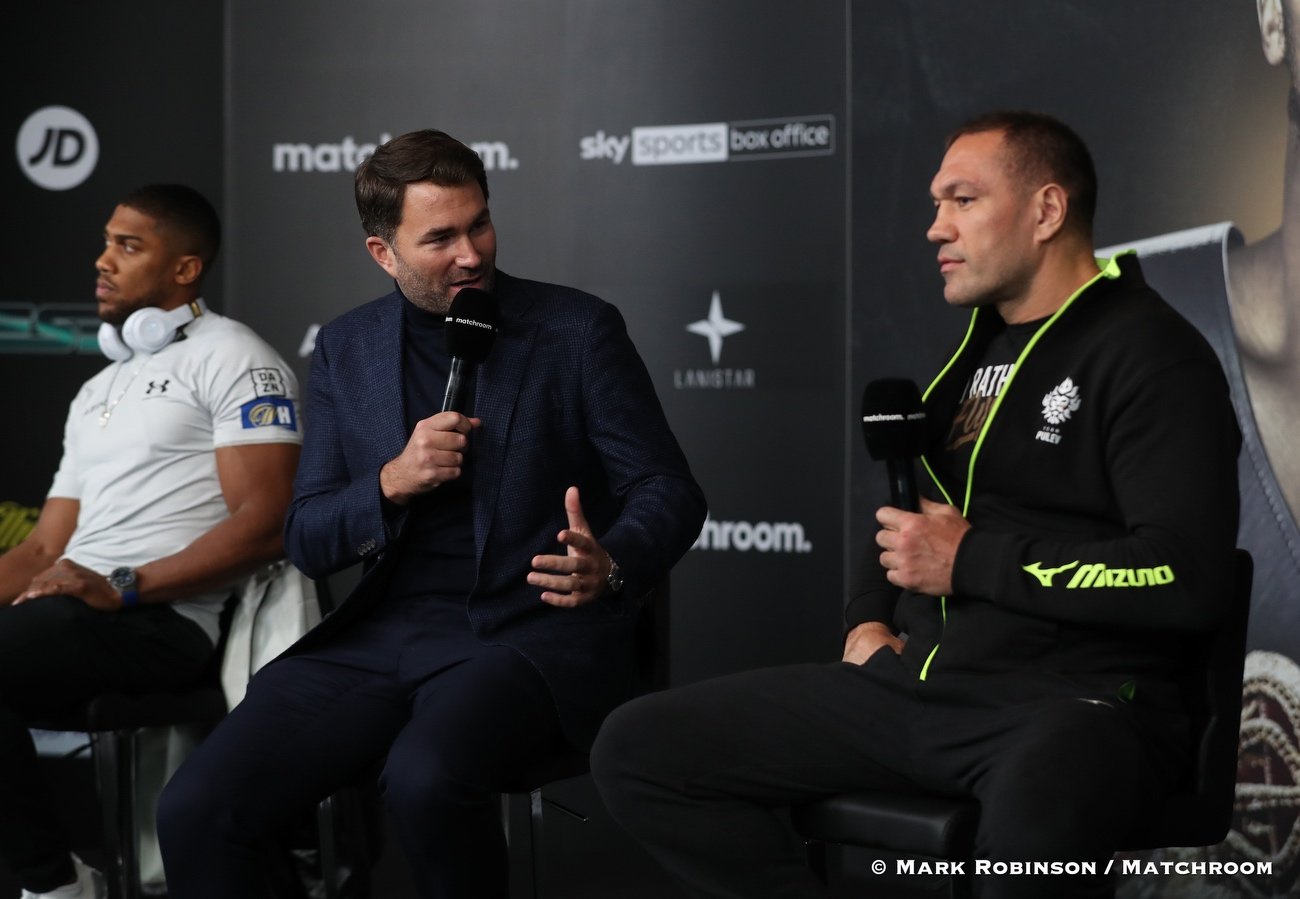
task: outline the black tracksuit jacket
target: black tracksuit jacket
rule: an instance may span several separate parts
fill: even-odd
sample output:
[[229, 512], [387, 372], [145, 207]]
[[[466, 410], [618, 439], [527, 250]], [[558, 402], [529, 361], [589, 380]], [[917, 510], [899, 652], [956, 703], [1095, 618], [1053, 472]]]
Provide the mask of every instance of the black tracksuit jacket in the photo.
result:
[[[1145, 284], [1135, 255], [1116, 257], [1035, 332], [985, 424], [966, 472], [954, 472], [939, 448], [952, 423], [963, 389], [1003, 322], [994, 308], [976, 309], [962, 344], [925, 393], [928, 441], [925, 462], [940, 496], [961, 510], [972, 526], [958, 547], [951, 596], [938, 598], [899, 589], [886, 582], [874, 545], [869, 547], [845, 613], [848, 626], [879, 619], [908, 635], [903, 661], [924, 680], [955, 671], [1058, 675], [1101, 692], [1165, 705], [1176, 700], [1174, 680], [1191, 632], [1211, 630], [1228, 605], [1239, 504], [1236, 459], [1241, 440], [1222, 367], [1204, 337]], [[1077, 387], [1078, 407], [1052, 424], [1045, 412], [1054, 395]]]

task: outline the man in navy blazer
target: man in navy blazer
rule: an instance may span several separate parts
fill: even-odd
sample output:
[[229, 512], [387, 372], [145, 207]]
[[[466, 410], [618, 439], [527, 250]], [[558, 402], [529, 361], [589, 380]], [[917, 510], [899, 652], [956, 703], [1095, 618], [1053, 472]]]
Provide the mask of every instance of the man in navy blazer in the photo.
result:
[[[303, 572], [321, 578], [361, 561], [366, 573], [338, 610], [252, 680], [247, 697], [183, 767], [162, 797], [159, 826], [172, 899], [264, 895], [261, 852], [304, 809], [380, 761], [383, 799], [425, 897], [506, 896], [506, 865], [495, 795], [546, 756], [588, 746], [605, 713], [632, 694], [635, 672], [633, 629], [638, 601], [689, 548], [703, 523], [705, 504], [617, 310], [592, 295], [498, 273], [485, 170], [474, 151], [439, 131], [403, 135], [381, 146], [357, 172], [356, 193], [368, 250], [399, 288], [332, 321], [318, 333], [309, 386], [304, 447], [285, 533], [286, 551]], [[490, 355], [470, 376], [465, 411], [440, 411], [450, 366], [443, 321], [454, 296], [466, 286], [492, 292], [500, 308], [499, 331]]]

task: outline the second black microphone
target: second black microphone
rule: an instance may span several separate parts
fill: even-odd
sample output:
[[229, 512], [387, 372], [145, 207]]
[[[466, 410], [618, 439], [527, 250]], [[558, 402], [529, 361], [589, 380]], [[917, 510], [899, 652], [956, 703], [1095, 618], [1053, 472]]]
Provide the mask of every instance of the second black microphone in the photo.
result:
[[867, 384], [863, 394], [861, 410], [863, 432], [868, 452], [872, 459], [886, 462], [893, 505], [906, 511], [919, 512], [919, 501], [914, 460], [921, 455], [925, 444], [926, 419], [919, 389], [912, 380], [891, 378], [875, 380]]

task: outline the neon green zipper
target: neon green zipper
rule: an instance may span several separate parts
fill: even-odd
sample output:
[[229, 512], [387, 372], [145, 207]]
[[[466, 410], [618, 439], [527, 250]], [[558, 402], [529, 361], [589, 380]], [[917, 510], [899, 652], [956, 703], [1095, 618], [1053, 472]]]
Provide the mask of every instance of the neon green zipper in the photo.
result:
[[[1100, 263], [1098, 273], [1077, 289], [1036, 331], [1019, 355], [1002, 391], [996, 398], [976, 440], [968, 465], [966, 489], [961, 510], [963, 517], [967, 517], [972, 494], [975, 463], [990, 428], [1024, 361], [1043, 335], [1086, 290], [1102, 278], [1116, 279], [1121, 275], [1118, 260], [1122, 256], [1136, 253], [1127, 251]], [[974, 332], [976, 321], [983, 308], [976, 308], [972, 313], [966, 334], [955, 353], [926, 389], [922, 400], [927, 400], [937, 385], [945, 376], [968, 346]], [[922, 455], [921, 463], [949, 505], [956, 505], [926, 458]], [[937, 641], [923, 664], [919, 677], [922, 681], [926, 680], [931, 665], [939, 649], [941, 641]], [[946, 596], [941, 596], [941, 635], [946, 626]]]

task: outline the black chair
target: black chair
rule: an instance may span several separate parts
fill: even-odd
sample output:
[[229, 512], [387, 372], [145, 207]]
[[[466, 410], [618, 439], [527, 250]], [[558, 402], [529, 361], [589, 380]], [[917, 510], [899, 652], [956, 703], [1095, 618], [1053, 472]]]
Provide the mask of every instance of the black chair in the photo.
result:
[[136, 782], [138, 735], [142, 729], [153, 727], [194, 727], [206, 735], [226, 714], [226, 698], [220, 686], [220, 667], [226, 629], [234, 603], [229, 601], [221, 616], [221, 638], [205, 673], [193, 687], [183, 692], [159, 692], [133, 695], [114, 693], [97, 695], [82, 705], [32, 723], [36, 729], [85, 733], [89, 735], [101, 814], [103, 839], [108, 857], [105, 873], [110, 899], [138, 899], [141, 895], [137, 846]]
[[[589, 817], [582, 812], [549, 798], [544, 791], [549, 784], [588, 774], [590, 760], [585, 752], [574, 751], [561, 756], [543, 759], [503, 796], [503, 813], [508, 837], [511, 899], [538, 899], [543, 878], [543, 858], [542, 843], [547, 809], [585, 823]], [[670, 599], [669, 582], [666, 576], [660, 584], [643, 598], [639, 607], [635, 633], [638, 675], [637, 693], [645, 693], [667, 688], [670, 683]]]
[[[220, 637], [208, 667], [195, 685], [185, 691], [138, 694], [107, 693], [94, 697], [83, 705], [32, 723], [33, 727], [43, 730], [85, 733], [89, 735], [101, 814], [103, 838], [108, 859], [105, 873], [110, 899], [140, 899], [137, 811], [135, 805], [139, 731], [153, 727], [193, 727], [205, 735], [219, 724], [228, 710], [220, 680], [227, 633], [238, 597], [231, 597], [220, 617]], [[364, 838], [352, 794], [346, 792], [323, 799], [317, 810], [321, 878], [325, 899], [337, 899], [346, 880], [356, 896], [369, 895], [368, 865], [345, 865], [337, 850], [342, 821], [351, 823], [342, 842], [353, 847]], [[316, 585], [323, 615], [332, 608], [328, 586], [318, 581]], [[349, 857], [370, 858], [364, 843], [348, 853]], [[295, 885], [285, 883], [276, 888], [292, 896]], [[277, 874], [289, 879], [293, 872], [286, 870]]]
[[[1123, 847], [1127, 850], [1214, 845], [1224, 839], [1230, 826], [1236, 782], [1246, 630], [1253, 577], [1252, 556], [1240, 548], [1236, 553], [1232, 605], [1226, 618], [1188, 665], [1188, 677], [1183, 689], [1193, 723], [1195, 745], [1194, 768], [1185, 787], [1138, 821]], [[792, 818], [796, 831], [808, 842], [810, 863], [824, 879], [827, 875], [826, 848], [831, 845], [868, 848], [892, 855], [956, 862], [971, 860], [979, 814], [978, 802], [943, 797], [866, 791], [828, 797], [793, 809]], [[968, 877], [952, 877], [950, 887], [952, 897], [968, 897], [972, 888]]]

